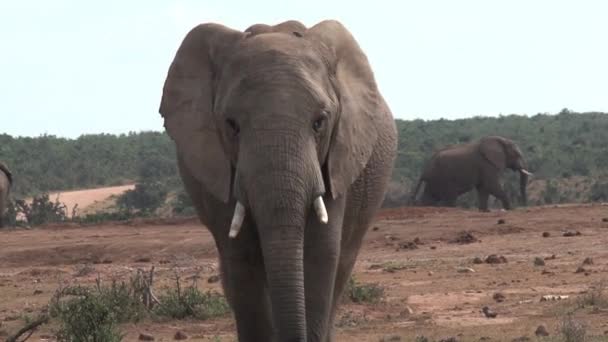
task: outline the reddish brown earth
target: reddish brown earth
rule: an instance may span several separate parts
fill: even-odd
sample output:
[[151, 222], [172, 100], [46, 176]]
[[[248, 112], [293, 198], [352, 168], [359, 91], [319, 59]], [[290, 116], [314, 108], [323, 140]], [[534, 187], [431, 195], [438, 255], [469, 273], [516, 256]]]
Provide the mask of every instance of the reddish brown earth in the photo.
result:
[[[383, 210], [370, 230], [356, 266], [355, 277], [361, 283], [378, 283], [385, 288], [386, 296], [379, 304], [346, 304], [341, 307], [337, 331], [338, 341], [376, 341], [398, 334], [402, 341], [413, 341], [418, 334], [437, 340], [453, 336], [462, 341], [477, 341], [488, 336], [493, 341], [511, 341], [514, 337], [529, 336], [533, 341], [536, 327], [543, 323], [554, 336], [565, 313], [576, 308], [578, 298], [608, 276], [608, 223], [601, 219], [608, 217], [608, 207], [598, 204], [520, 209], [509, 212], [480, 213], [470, 210], [439, 208], [406, 208]], [[34, 314], [46, 303], [60, 284], [73, 283], [92, 285], [98, 275], [104, 280], [129, 278], [137, 268], [156, 267], [156, 292], [170, 284], [176, 269], [185, 279], [200, 272], [202, 278], [197, 285], [202, 289], [219, 289], [218, 283], [209, 284], [206, 278], [217, 274], [216, 252], [210, 234], [194, 220], [156, 222], [140, 221], [125, 225], [112, 224], [85, 227], [63, 226], [0, 232], [0, 333], [5, 335], [23, 324], [20, 314]], [[146, 322], [122, 326], [129, 341], [136, 340], [140, 332], [151, 334], [158, 340], [172, 341], [176, 330], [182, 330], [193, 341], [234, 341], [234, 322], [229, 317], [208, 321], [172, 321], [164, 323]], [[608, 312], [588, 309], [576, 309], [575, 318], [586, 323], [588, 334], [602, 335], [608, 328]], [[489, 254], [504, 256], [507, 263], [489, 264], [472, 262], [477, 256], [484, 261]], [[569, 295], [570, 299], [559, 301], [539, 301], [543, 295]], [[31, 340], [52, 335], [53, 326], [44, 326]], [[593, 258], [594, 264], [585, 266], [586, 272], [574, 273], [586, 257]], [[498, 316], [489, 319], [480, 311], [486, 305]], [[78, 274], [86, 263], [94, 270], [86, 275]], [[535, 256], [545, 259], [545, 266], [534, 266]], [[498, 303], [492, 298], [499, 291], [505, 300]], [[477, 241], [463, 244], [452, 242], [468, 238]], [[563, 236], [565, 231], [578, 231], [581, 235]], [[471, 268], [475, 272], [463, 272], [463, 268]], [[463, 229], [471, 234], [463, 236]], [[543, 238], [543, 232], [551, 235]]]

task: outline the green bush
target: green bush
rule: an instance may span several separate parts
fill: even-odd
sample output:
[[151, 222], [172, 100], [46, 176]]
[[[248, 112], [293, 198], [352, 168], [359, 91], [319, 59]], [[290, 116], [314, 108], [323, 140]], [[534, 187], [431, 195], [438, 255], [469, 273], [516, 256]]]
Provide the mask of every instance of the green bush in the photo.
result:
[[15, 218], [16, 220], [16, 213], [19, 212], [25, 216], [29, 225], [34, 226], [50, 223], [64, 222], [67, 221], [66, 206], [57, 199], [53, 202], [49, 199], [49, 193], [45, 193], [33, 197], [31, 205], [23, 200], [16, 200], [15, 203], [16, 209]]
[[117, 204], [120, 209], [130, 211], [136, 210], [143, 214], [151, 214], [164, 203], [168, 191], [165, 185], [159, 181], [149, 181], [151, 182], [140, 183], [136, 184], [135, 188], [131, 190], [128, 190], [117, 199]]
[[159, 316], [175, 319], [182, 319], [190, 317], [202, 320], [226, 315], [230, 310], [228, 303], [222, 295], [210, 291], [202, 292], [193, 285], [182, 290], [178, 286], [177, 288], [168, 290], [164, 295], [160, 296], [159, 300], [161, 304], [154, 307], [154, 313]]
[[380, 301], [384, 296], [384, 288], [376, 283], [370, 284], [361, 284], [356, 281], [352, 276], [348, 282], [345, 290], [345, 294], [349, 300], [355, 303], [376, 303]]
[[116, 312], [104, 301], [104, 297], [94, 293], [89, 290], [84, 288], [77, 287], [65, 291], [74, 297], [62, 302], [60, 300], [52, 306], [51, 311], [52, 316], [59, 319], [59, 328], [57, 332], [57, 337], [59, 341], [73, 342], [113, 342], [122, 341], [123, 337], [118, 328], [118, 323]]

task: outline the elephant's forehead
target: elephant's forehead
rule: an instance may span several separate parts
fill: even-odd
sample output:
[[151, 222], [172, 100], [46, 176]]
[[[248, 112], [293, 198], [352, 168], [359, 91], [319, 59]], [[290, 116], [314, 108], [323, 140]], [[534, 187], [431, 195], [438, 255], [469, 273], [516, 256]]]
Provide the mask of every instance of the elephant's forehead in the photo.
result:
[[231, 69], [237, 69], [242, 72], [248, 70], [254, 70], [267, 67], [298, 67], [317, 68], [322, 65], [322, 60], [318, 52], [311, 43], [307, 40], [283, 33], [268, 33], [241, 40], [235, 50], [235, 53], [230, 56], [228, 63]]

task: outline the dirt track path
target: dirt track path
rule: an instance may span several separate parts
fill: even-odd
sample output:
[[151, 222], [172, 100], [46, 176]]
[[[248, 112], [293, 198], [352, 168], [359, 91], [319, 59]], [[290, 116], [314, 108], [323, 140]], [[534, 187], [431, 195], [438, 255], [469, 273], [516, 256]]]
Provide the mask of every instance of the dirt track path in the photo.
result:
[[[553, 335], [564, 312], [575, 307], [575, 300], [556, 302], [540, 302], [541, 296], [551, 294], [577, 297], [608, 276], [608, 223], [601, 220], [608, 216], [608, 206], [595, 205], [534, 208], [503, 212], [482, 213], [466, 210], [438, 208], [408, 208], [383, 211], [370, 232], [356, 266], [355, 277], [361, 283], [378, 283], [385, 288], [387, 298], [381, 303], [373, 305], [346, 304], [340, 311], [338, 341], [376, 341], [395, 333], [410, 342], [417, 334], [438, 339], [456, 335], [461, 341], [476, 341], [485, 336], [494, 341], [507, 341], [520, 336], [534, 337], [534, 329], [544, 323]], [[0, 331], [10, 331], [22, 323], [17, 317], [25, 311], [36, 311], [46, 302], [60, 282], [94, 283], [95, 277], [125, 279], [138, 267], [156, 266], [159, 287], [168, 284], [176, 268], [187, 277], [198, 273], [202, 275], [201, 288], [220, 288], [217, 283], [210, 284], [203, 280], [218, 273], [214, 245], [209, 233], [191, 219], [173, 224], [156, 224], [110, 225], [86, 227], [51, 227], [42, 229], [0, 232]], [[183, 330], [192, 340], [206, 341], [217, 335], [224, 341], [233, 341], [234, 326], [230, 318], [202, 322], [185, 321], [156, 324], [149, 322], [125, 326], [128, 341], [135, 340], [140, 332], [148, 332], [159, 339], [170, 340], [177, 329]], [[587, 324], [589, 333], [601, 334], [608, 329], [608, 315], [605, 311], [577, 310], [576, 317]], [[504, 255], [506, 264], [473, 264], [475, 256], [483, 260], [490, 254]], [[464, 229], [479, 241], [468, 243], [454, 243]], [[585, 272], [574, 273], [586, 257], [593, 258], [593, 264], [584, 266]], [[481, 310], [485, 305], [498, 314], [496, 318], [486, 318]], [[534, 257], [542, 258], [546, 266], [534, 266]], [[502, 293], [505, 301], [495, 302], [494, 293]], [[565, 231], [579, 231], [580, 235], [563, 237]], [[50, 335], [47, 326], [35, 336]], [[84, 272], [84, 264], [91, 264], [91, 273]], [[550, 237], [542, 237], [543, 232], [549, 233]]]

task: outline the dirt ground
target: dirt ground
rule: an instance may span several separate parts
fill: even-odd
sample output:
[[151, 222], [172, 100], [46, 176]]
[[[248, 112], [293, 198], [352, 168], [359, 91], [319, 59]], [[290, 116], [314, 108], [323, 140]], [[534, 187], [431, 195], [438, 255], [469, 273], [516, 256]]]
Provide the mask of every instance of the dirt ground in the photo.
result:
[[[355, 279], [362, 283], [377, 283], [385, 288], [385, 298], [379, 304], [345, 304], [340, 308], [337, 331], [338, 341], [399, 341], [394, 335], [400, 336], [402, 341], [412, 341], [420, 334], [435, 340], [454, 336], [460, 341], [508, 341], [524, 335], [535, 341], [535, 329], [543, 323], [554, 336], [565, 313], [577, 307], [577, 302], [608, 276], [608, 206], [596, 204], [528, 208], [505, 212], [482, 213], [471, 210], [440, 208], [403, 208], [382, 211], [368, 234], [356, 266]], [[198, 286], [203, 289], [219, 289], [218, 283], [208, 283], [207, 279], [218, 272], [215, 247], [209, 233], [194, 220], [151, 222], [140, 221], [125, 225], [109, 224], [101, 226], [57, 226], [38, 229], [5, 231], [0, 232], [0, 332], [11, 332], [23, 324], [22, 313], [37, 313], [61, 283], [93, 284], [98, 274], [103, 279], [128, 279], [137, 268], [156, 267], [156, 290], [168, 285], [176, 270], [185, 279], [199, 273], [202, 277]], [[171, 341], [176, 331], [181, 330], [193, 341], [234, 341], [234, 322], [229, 317], [207, 321], [172, 321], [164, 323], [145, 322], [123, 326], [128, 341], [137, 340], [139, 333], [151, 334], [158, 340]], [[601, 335], [608, 331], [608, 311], [586, 308], [576, 310], [575, 318], [585, 323], [589, 334]], [[31, 340], [52, 340], [52, 327], [44, 326]], [[557, 301], [540, 301], [543, 295], [568, 295], [569, 299]], [[497, 316], [489, 319], [481, 312], [485, 305]], [[485, 263], [491, 253], [499, 256], [491, 259], [501, 263]], [[594, 262], [577, 271], [587, 257]], [[545, 266], [534, 265], [535, 257], [543, 259]]]

